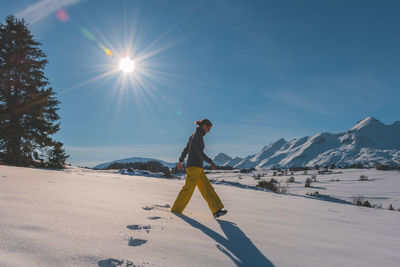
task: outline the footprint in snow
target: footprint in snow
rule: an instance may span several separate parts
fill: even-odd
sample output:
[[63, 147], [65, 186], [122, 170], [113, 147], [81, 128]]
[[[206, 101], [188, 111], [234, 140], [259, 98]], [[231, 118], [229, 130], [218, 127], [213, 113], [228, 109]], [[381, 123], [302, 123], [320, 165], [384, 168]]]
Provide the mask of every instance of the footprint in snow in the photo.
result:
[[148, 219], [153, 220], [157, 220], [162, 218], [158, 216], [153, 216], [155, 217], [148, 217]]
[[[101, 267], [108, 267], [119, 266], [123, 266], [124, 262], [124, 260], [120, 260], [111, 258], [107, 259], [98, 261], [98, 265]], [[132, 266], [130, 260], [128, 264], [128, 261], [125, 266]]]
[[132, 236], [129, 240], [129, 241], [128, 245], [131, 246], [140, 246], [146, 243], [147, 241], [148, 240], [140, 239], [134, 239]]
[[145, 206], [141, 208], [148, 211], [149, 210], [159, 210], [170, 211], [168, 210], [172, 207], [168, 204], [164, 204], [166, 205], [157, 205]]
[[125, 259], [120, 260], [112, 258], [107, 258], [109, 259], [106, 259], [98, 261], [98, 265], [101, 267], [113, 267], [117, 266], [126, 267], [143, 267], [146, 263], [141, 264], [143, 265], [134, 264], [132, 261], [128, 260], [123, 260]]
[[146, 230], [147, 234], [148, 233], [150, 232], [151, 226], [149, 225], [141, 225], [135, 224], [137, 225], [128, 225], [127, 228], [131, 230]]

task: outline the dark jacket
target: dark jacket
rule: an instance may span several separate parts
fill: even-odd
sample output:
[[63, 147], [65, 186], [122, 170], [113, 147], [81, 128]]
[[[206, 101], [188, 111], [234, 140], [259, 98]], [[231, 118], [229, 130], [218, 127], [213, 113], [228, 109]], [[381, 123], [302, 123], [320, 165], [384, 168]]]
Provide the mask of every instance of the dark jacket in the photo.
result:
[[198, 167], [202, 168], [203, 166], [203, 161], [205, 161], [211, 165], [213, 163], [211, 159], [203, 152], [205, 147], [203, 137], [205, 135], [205, 131], [202, 128], [198, 127], [197, 128], [194, 134], [189, 137], [189, 140], [185, 148], [182, 153], [180, 158], [179, 161], [182, 162], [185, 160], [187, 154], [189, 154], [187, 163], [187, 167]]

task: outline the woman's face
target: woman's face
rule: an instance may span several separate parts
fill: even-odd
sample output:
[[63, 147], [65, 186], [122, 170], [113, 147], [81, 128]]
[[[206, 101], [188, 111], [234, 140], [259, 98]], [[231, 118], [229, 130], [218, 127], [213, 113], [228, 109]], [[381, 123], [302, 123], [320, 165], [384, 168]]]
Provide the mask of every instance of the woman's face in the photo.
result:
[[210, 130], [212, 126], [213, 125], [203, 125], [202, 128], [205, 132], [207, 134]]

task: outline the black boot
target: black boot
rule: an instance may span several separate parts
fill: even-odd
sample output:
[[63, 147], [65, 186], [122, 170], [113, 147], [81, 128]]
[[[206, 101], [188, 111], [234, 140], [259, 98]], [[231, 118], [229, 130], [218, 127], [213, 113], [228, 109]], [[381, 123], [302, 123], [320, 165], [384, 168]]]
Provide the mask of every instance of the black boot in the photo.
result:
[[214, 213], [213, 216], [215, 218], [217, 218], [226, 214], [227, 214], [227, 210], [220, 209]]

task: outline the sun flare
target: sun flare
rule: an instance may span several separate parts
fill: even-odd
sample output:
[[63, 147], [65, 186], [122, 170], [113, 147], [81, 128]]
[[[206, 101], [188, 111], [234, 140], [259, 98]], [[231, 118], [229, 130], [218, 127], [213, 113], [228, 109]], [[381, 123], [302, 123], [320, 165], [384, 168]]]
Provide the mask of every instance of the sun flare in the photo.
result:
[[126, 58], [122, 58], [119, 62], [119, 69], [125, 73], [129, 73], [133, 71], [135, 67], [135, 62], [128, 57], [124, 57]]

